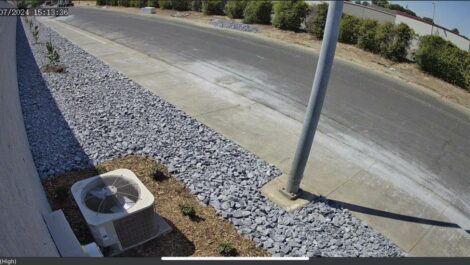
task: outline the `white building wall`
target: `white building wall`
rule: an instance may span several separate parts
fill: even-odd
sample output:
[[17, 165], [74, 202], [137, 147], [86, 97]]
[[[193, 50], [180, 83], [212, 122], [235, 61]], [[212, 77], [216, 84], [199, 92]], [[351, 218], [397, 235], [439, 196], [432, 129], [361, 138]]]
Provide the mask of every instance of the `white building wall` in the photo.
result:
[[386, 22], [390, 22], [394, 23], [395, 19], [395, 14], [392, 12], [386, 12], [369, 7], [352, 3], [345, 2], [344, 5], [343, 12], [347, 14], [361, 18], [367, 18], [376, 20], [382, 23]]
[[470, 51], [470, 41], [454, 33], [437, 26], [412, 18], [398, 14], [397, 13], [395, 23], [397, 24], [404, 23], [414, 30], [416, 34], [420, 36], [429, 35], [437, 35], [445, 39], [450, 41], [458, 47], [466, 51]]
[[[33, 161], [24, 124], [20, 102], [17, 80], [16, 49], [16, 35], [17, 17], [11, 16], [0, 16], [0, 63], [0, 177], [1, 181], [0, 188], [0, 257], [33, 257], [44, 256], [51, 257], [59, 255], [42, 216], [50, 213], [50, 208]], [[0, 7], [13, 7], [5, 2], [0, 2]]]

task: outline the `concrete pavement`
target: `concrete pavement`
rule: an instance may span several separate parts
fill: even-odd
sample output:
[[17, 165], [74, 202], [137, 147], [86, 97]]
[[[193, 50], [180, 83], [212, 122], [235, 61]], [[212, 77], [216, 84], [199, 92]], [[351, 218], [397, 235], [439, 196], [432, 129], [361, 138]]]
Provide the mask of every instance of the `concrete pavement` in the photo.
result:
[[[444, 201], [434, 198], [432, 194], [424, 188], [420, 190], [408, 180], [413, 189], [413, 193], [402, 186], [408, 184], [404, 179], [400, 185], [392, 179], [388, 180], [390, 169], [379, 161], [352, 147], [358, 139], [348, 139], [346, 134], [328, 133], [336, 129], [327, 126], [317, 134], [306, 173], [311, 177], [306, 177], [301, 187], [315, 194], [320, 194], [343, 203], [362, 219], [395, 242], [403, 249], [412, 255], [427, 256], [470, 256], [470, 236], [455, 224], [455, 220], [466, 221], [461, 215]], [[82, 48], [128, 76], [133, 80], [268, 162], [274, 164], [284, 172], [288, 171], [301, 128], [301, 123], [296, 119], [259, 102], [251, 97], [227, 88], [212, 79], [217, 79], [217, 72], [210, 78], [203, 78], [181, 65], [175, 65], [154, 58], [89, 32], [49, 19], [41, 19], [45, 24], [50, 26]], [[331, 124], [336, 122], [322, 116], [323, 124]], [[230, 80], [222, 80], [226, 83], [235, 84]], [[240, 91], [244, 87], [239, 83]], [[409, 170], [405, 167], [399, 170]]]

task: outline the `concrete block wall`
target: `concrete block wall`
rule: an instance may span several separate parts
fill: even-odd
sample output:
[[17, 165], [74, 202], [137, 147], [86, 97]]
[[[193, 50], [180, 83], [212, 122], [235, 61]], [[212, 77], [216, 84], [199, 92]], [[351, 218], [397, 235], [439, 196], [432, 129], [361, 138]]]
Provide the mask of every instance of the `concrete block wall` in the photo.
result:
[[[56, 248], [42, 216], [50, 212], [50, 208], [36, 170], [30, 150], [24, 126], [18, 91], [16, 60], [16, 29], [17, 17], [0, 16], [0, 74], [0, 177], [1, 181], [0, 188], [0, 256], [59, 256]], [[0, 7], [7, 7], [8, 3], [2, 1]]]

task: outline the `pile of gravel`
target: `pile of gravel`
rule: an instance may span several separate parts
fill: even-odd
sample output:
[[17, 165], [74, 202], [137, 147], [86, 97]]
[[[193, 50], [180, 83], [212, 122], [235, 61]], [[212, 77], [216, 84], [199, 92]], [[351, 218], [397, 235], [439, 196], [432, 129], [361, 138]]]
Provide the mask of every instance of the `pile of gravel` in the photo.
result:
[[251, 25], [237, 22], [232, 20], [222, 19], [213, 19], [209, 21], [209, 23], [215, 26], [223, 28], [227, 28], [248, 32], [258, 32], [257, 28]]
[[[277, 207], [260, 194], [259, 188], [282, 172], [266, 163], [140, 86], [44, 26], [40, 25], [40, 44], [28, 44], [32, 39], [27, 29], [28, 40], [19, 26], [17, 38], [18, 79], [25, 124], [35, 163], [42, 179], [67, 171], [84, 168], [108, 160], [131, 154], [143, 155], [160, 161], [204, 203], [213, 206], [219, 214], [233, 223], [240, 232], [251, 238], [275, 256], [403, 256], [404, 252], [387, 239], [351, 215], [349, 211], [323, 198], [318, 199], [296, 213], [290, 214]], [[44, 43], [50, 38], [61, 56], [61, 62], [67, 66], [67, 73], [40, 73], [39, 68], [47, 64]]]

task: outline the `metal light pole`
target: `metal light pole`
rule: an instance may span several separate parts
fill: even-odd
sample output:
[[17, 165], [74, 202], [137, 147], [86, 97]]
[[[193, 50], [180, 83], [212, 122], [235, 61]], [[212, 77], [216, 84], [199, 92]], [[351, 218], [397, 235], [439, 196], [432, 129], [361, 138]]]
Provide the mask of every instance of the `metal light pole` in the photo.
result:
[[436, 3], [434, 2], [432, 2], [433, 6], [433, 17], [432, 26], [431, 35], [434, 35], [434, 31], [435, 17], [435, 9]]
[[343, 7], [343, 1], [330, 1], [328, 11], [322, 45], [315, 75], [311, 93], [307, 109], [303, 128], [289, 175], [286, 187], [280, 191], [291, 199], [296, 199], [299, 192], [299, 187], [309, 155], [318, 123], [331, 71], [338, 37], [339, 29]]

